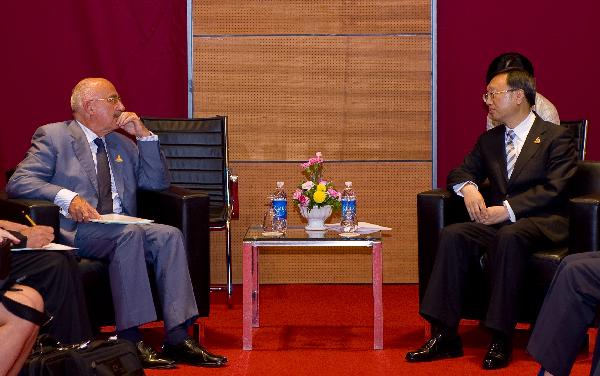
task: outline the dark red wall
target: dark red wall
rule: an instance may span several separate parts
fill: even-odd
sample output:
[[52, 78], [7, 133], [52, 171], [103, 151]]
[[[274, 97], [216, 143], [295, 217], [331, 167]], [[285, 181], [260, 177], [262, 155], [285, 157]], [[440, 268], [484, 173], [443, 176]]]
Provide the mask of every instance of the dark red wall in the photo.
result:
[[[49, 2], [6, 1], [0, 5], [0, 34], [2, 38], [0, 107], [3, 111], [0, 123], [0, 170], [16, 165], [22, 158], [35, 128], [46, 123], [70, 118], [68, 99], [72, 87], [80, 78], [88, 76], [105, 76], [115, 83], [128, 109], [148, 116], [186, 116], [186, 1], [144, 0], [57, 0]], [[484, 73], [489, 61], [499, 53], [515, 50], [527, 55], [535, 64], [538, 87], [542, 93], [554, 103], [563, 119], [588, 118], [591, 123], [588, 145], [588, 159], [600, 159], [600, 132], [595, 132], [595, 125], [600, 126], [600, 106], [597, 101], [600, 84], [596, 67], [600, 56], [600, 5], [591, 0], [571, 2], [515, 1], [492, 2], [479, 0], [445, 1], [438, 0], [438, 186], [444, 185], [447, 172], [459, 162], [485, 127], [485, 108], [480, 98], [485, 88]], [[5, 184], [0, 178], [0, 189]]]
[[438, 0], [438, 61], [438, 186], [444, 186], [448, 171], [461, 162], [485, 127], [486, 109], [480, 97], [485, 90], [485, 72], [490, 61], [498, 54], [509, 51], [520, 51], [533, 62], [539, 91], [553, 102], [562, 120], [574, 120], [584, 118], [590, 120], [590, 127], [586, 159], [600, 159], [600, 133], [595, 129], [600, 126], [600, 80], [598, 70], [600, 58], [600, 4], [596, 1], [505, 1], [498, 2], [475, 0], [452, 1]]
[[[71, 89], [82, 77], [103, 76], [113, 81], [122, 97], [127, 109], [147, 116], [187, 116], [187, 96], [186, 1], [144, 0], [55, 0], [50, 1], [3, 1], [0, 7], [0, 32], [2, 43], [2, 54], [0, 60], [1, 87], [0, 92], [0, 171], [16, 165], [23, 157], [35, 128], [46, 123], [70, 119], [69, 97]], [[6, 183], [0, 174], [0, 190]]]

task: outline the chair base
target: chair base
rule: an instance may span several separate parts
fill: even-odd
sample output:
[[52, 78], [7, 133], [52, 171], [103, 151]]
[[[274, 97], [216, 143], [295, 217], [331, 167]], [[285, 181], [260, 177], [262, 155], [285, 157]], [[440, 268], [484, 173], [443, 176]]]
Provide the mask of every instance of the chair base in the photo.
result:
[[233, 307], [232, 294], [233, 290], [233, 286], [229, 284], [225, 284], [227, 285], [212, 285], [210, 286], [210, 290], [211, 294], [213, 292], [226, 291], [227, 295], [227, 305], [228, 309], [234, 308]]

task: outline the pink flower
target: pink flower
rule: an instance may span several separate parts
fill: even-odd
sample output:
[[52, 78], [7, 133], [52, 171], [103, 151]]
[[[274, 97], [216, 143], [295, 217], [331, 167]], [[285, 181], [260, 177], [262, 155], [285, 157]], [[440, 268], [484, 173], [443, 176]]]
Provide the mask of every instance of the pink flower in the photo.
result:
[[329, 188], [327, 191], [330, 196], [338, 199], [338, 201], [341, 197], [341, 193], [332, 188]]
[[314, 185], [315, 184], [311, 181], [306, 181], [306, 182], [301, 185], [303, 186], [301, 186], [303, 190], [310, 190]]
[[328, 184], [328, 182], [324, 180], [321, 180], [319, 183], [319, 184], [326, 185]]
[[301, 195], [298, 200], [299, 200], [300, 204], [301, 205], [306, 207], [307, 206], [308, 206], [310, 200], [309, 199], [307, 196]]
[[322, 156], [322, 153], [320, 152], [316, 152], [316, 157], [320, 160]]
[[298, 200], [300, 200], [300, 198], [302, 195], [302, 191], [300, 189], [296, 189], [293, 194], [293, 199]]

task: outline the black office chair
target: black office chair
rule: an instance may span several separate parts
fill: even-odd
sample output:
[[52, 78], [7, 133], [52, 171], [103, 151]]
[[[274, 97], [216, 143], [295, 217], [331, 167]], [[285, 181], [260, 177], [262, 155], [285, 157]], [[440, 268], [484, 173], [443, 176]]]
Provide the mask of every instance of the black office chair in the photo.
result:
[[589, 122], [585, 120], [569, 121], [560, 121], [561, 125], [570, 129], [573, 135], [575, 141], [578, 154], [579, 160], [585, 160], [586, 149], [587, 137], [587, 130]]
[[[534, 323], [550, 283], [561, 260], [569, 254], [574, 253], [600, 250], [600, 162], [583, 161], [578, 163], [578, 170], [570, 184], [570, 234], [567, 246], [554, 248], [534, 253], [528, 266], [520, 303], [519, 322]], [[434, 263], [442, 228], [453, 223], [468, 221], [469, 218], [462, 198], [444, 189], [437, 189], [417, 194], [419, 284], [419, 294], [421, 301], [426, 290]], [[469, 319], [483, 319], [487, 305], [487, 292], [485, 274], [479, 267], [472, 267], [474, 273], [470, 276], [468, 291], [464, 291], [465, 297], [461, 317]]]
[[229, 307], [231, 304], [232, 288], [231, 231], [231, 219], [239, 219], [239, 205], [237, 195], [238, 187], [237, 176], [232, 175], [229, 165], [228, 150], [227, 116], [218, 116], [209, 118], [173, 119], [147, 118], [142, 119], [147, 128], [159, 137], [161, 148], [167, 159], [168, 167], [170, 171], [173, 185], [196, 191], [206, 192], [210, 198], [210, 231], [225, 231], [226, 237], [226, 247], [225, 251], [227, 279], [226, 286], [212, 286], [211, 291], [226, 289]]

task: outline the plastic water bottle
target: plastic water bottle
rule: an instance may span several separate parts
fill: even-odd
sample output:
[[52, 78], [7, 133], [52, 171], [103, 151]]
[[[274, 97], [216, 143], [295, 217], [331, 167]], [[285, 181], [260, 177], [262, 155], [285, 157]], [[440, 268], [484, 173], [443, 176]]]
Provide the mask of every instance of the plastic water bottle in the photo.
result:
[[353, 232], [357, 229], [356, 208], [356, 198], [355, 193], [352, 187], [352, 183], [352, 181], [345, 182], [345, 188], [342, 192], [341, 201], [342, 205], [341, 220], [341, 226], [344, 232]]
[[273, 227], [274, 231], [285, 232], [287, 228], [287, 197], [286, 193], [284, 189], [284, 182], [278, 181], [276, 189], [273, 196], [273, 207], [275, 214], [273, 221]]

